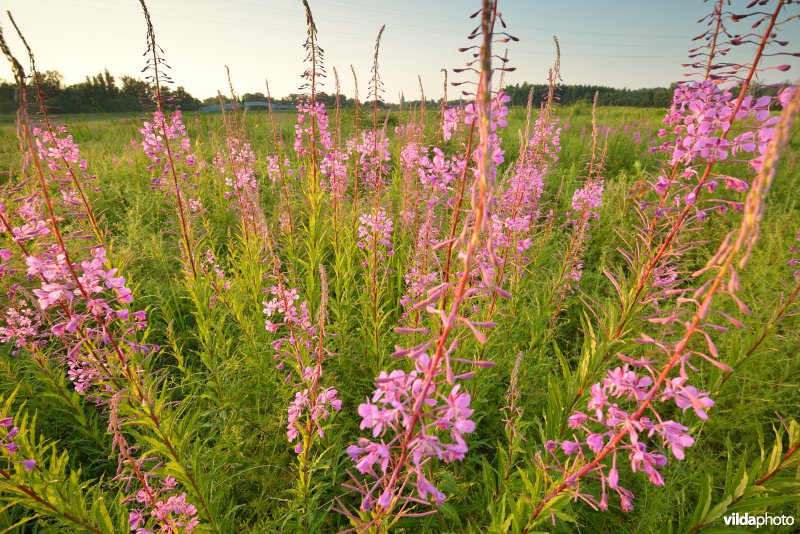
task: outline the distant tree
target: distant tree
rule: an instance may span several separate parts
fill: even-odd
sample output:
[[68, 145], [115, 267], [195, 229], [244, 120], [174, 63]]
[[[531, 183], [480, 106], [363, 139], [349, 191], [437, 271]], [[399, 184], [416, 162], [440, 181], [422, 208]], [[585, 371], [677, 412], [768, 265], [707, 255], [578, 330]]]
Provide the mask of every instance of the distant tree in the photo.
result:
[[5, 114], [13, 113], [17, 108], [17, 97], [15, 84], [4, 81], [0, 81], [0, 113]]
[[145, 81], [129, 76], [120, 76], [121, 85], [122, 84], [117, 98], [119, 107], [124, 111], [140, 111], [145, 108], [144, 103], [148, 101], [150, 92], [149, 86]]
[[246, 93], [241, 96], [241, 102], [266, 102], [266, 96], [260, 92], [254, 93]]
[[49, 71], [35, 73], [32, 77], [29, 86], [34, 87], [38, 84], [43, 94], [46, 99], [52, 98], [59, 94], [63, 89], [63, 77], [59, 72], [52, 70], [47, 70]]
[[176, 107], [186, 111], [193, 111], [199, 109], [200, 105], [200, 101], [187, 92], [184, 87], [180, 86], [173, 90], [167, 87], [163, 90], [165, 99], [170, 107]]

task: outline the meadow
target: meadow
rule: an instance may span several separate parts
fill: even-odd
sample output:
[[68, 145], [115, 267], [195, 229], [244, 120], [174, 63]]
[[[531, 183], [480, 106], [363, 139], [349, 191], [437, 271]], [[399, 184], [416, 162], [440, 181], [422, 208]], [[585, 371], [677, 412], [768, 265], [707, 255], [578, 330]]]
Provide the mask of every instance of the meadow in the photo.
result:
[[[17, 116], [0, 119], [0, 367], [0, 528], [14, 532], [729, 532], [722, 519], [735, 513], [792, 518], [769, 531], [792, 532], [800, 511], [800, 296], [800, 143], [792, 122], [800, 107], [800, 95], [792, 87], [773, 97], [752, 98], [749, 85], [774, 24], [787, 16], [779, 1], [762, 8], [765, 29], [755, 28], [753, 69], [710, 83], [709, 72], [677, 88], [670, 110], [557, 104], [558, 62], [550, 72], [549, 97], [541, 108], [507, 107], [490, 52], [496, 41], [497, 2], [485, 2], [479, 18], [474, 85], [462, 105], [379, 109], [379, 46], [364, 102], [352, 110], [318, 104], [322, 55], [309, 8], [307, 94], [295, 111], [175, 112], [161, 98], [163, 60], [148, 16], [153, 113], [79, 116], [48, 114], [33, 85], [20, 94], [31, 101]], [[721, 6], [712, 15], [736, 23]]]

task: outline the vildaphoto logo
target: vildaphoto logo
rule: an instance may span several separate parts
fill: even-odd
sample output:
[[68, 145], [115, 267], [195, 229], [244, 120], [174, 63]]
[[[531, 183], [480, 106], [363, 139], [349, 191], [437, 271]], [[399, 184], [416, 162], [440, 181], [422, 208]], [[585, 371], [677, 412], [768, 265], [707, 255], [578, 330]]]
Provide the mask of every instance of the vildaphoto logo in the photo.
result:
[[791, 526], [795, 524], [795, 518], [792, 516], [766, 514], [754, 515], [747, 513], [738, 513], [729, 514], [723, 517], [724, 524], [727, 526], [754, 526], [758, 528], [766, 526]]

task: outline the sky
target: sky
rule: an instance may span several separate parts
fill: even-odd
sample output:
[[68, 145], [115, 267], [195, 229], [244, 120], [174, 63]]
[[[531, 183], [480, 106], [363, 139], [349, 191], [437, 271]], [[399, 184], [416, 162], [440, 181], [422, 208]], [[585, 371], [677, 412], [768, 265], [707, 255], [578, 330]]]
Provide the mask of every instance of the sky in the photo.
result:
[[[682, 78], [691, 39], [705, 29], [696, 21], [711, 10], [711, 4], [698, 0], [500, 0], [500, 7], [511, 33], [521, 40], [508, 45], [508, 56], [516, 71], [507, 75], [506, 83], [544, 83], [555, 54], [552, 37], [557, 36], [561, 45], [561, 71], [564, 84], [588, 84], [632, 88], [665, 86]], [[226, 65], [230, 67], [236, 93], [263, 92], [267, 78], [274, 97], [298, 92], [304, 67], [305, 15], [301, 0], [148, 0], [158, 42], [163, 49], [175, 82], [200, 99], [227, 92]], [[441, 98], [444, 67], [450, 71], [450, 81], [467, 79], [451, 71], [464, 65], [468, 57], [457, 50], [472, 43], [466, 39], [475, 22], [467, 17], [479, 8], [479, 0], [310, 0], [329, 76], [323, 89], [334, 92], [333, 67], [340, 73], [342, 94], [353, 96], [352, 64], [359, 78], [359, 93], [365, 98], [376, 36], [381, 25], [386, 25], [380, 51], [380, 73], [386, 89], [385, 100], [396, 102], [401, 92], [408, 100], [420, 98], [419, 75], [427, 98]], [[33, 49], [39, 70], [57, 70], [63, 74], [65, 83], [75, 83], [106, 68], [115, 76], [128, 75], [144, 77], [145, 26], [138, 0], [4, 0], [0, 6], [11, 11]], [[783, 38], [790, 39], [792, 51], [800, 49], [800, 18], [784, 26]], [[23, 58], [22, 48], [5, 15], [0, 21], [12, 49]], [[792, 69], [766, 81], [795, 80], [800, 76], [800, 61], [793, 57]], [[0, 78], [11, 80], [11, 70], [6, 62], [0, 63]], [[734, 0], [734, 6], [744, 7], [745, 0]], [[458, 91], [450, 88], [451, 99]], [[788, 8], [800, 11], [796, 4]]]

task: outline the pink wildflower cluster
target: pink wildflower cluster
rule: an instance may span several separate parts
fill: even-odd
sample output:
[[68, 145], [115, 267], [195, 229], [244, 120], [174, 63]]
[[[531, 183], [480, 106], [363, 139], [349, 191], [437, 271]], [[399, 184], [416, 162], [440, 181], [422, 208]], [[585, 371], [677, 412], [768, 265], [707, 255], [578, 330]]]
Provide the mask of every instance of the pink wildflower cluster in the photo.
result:
[[[158, 167], [160, 172], [152, 178], [153, 187], [161, 190], [170, 202], [174, 203], [180, 222], [180, 232], [184, 266], [188, 276], [196, 276], [195, 254], [193, 248], [195, 222], [207, 212], [195, 191], [197, 184], [193, 182], [192, 177], [199, 175], [199, 169], [207, 167], [205, 162], [198, 163], [196, 155], [191, 152], [191, 144], [179, 110], [174, 111], [168, 122], [166, 116], [159, 109], [153, 113], [154, 122], [145, 122], [139, 131], [143, 136], [141, 144], [145, 153], [153, 162], [147, 169], [153, 171]], [[168, 175], [171, 180], [163, 181]]]
[[[84, 184], [92, 184], [95, 177], [87, 173], [88, 165], [87, 161], [81, 157], [79, 148], [65, 126], [56, 126], [52, 132], [45, 128], [34, 127], [32, 131], [40, 158], [49, 171], [51, 181], [59, 181], [58, 187], [61, 193], [63, 201], [68, 205], [76, 205], [80, 202], [72, 185], [78, 178]], [[72, 175], [76, 167], [81, 171], [80, 177]]]
[[[353, 477], [354, 485], [345, 486], [363, 495], [360, 510], [364, 512], [374, 510], [373, 520], [398, 508], [401, 514], [414, 503], [442, 503], [446, 497], [428, 478], [426, 465], [439, 460], [448, 463], [463, 459], [468, 451], [466, 436], [475, 430], [470, 394], [462, 390], [458, 381], [473, 377], [474, 371], [454, 373], [453, 366], [455, 362], [487, 367], [492, 363], [458, 358], [453, 354], [460, 344], [456, 338], [448, 345], [438, 337], [406, 349], [398, 348], [393, 357], [407, 357], [414, 369], [410, 372], [400, 369], [380, 372], [376, 378], [374, 394], [358, 407], [362, 429], [371, 430], [372, 439], [361, 438], [347, 450], [359, 473], [366, 476], [365, 482]], [[491, 328], [494, 323], [474, 321], [458, 313], [462, 302], [485, 295], [485, 285], [468, 274], [459, 275], [472, 283], [459, 286], [460, 290], [451, 282], [434, 285], [438, 276], [432, 251], [441, 248], [441, 243], [431, 246], [434, 235], [433, 231], [420, 235], [418, 245], [431, 251], [426, 260], [423, 256], [407, 278], [412, 293], [425, 293], [416, 300], [405, 299], [406, 309], [423, 309], [440, 321], [446, 333], [458, 323], [467, 326], [479, 342], [485, 342], [485, 336], [478, 328]], [[449, 313], [436, 307], [444, 295], [454, 291]], [[427, 328], [417, 327], [418, 320], [411, 327], [395, 328], [398, 333], [428, 333]], [[464, 260], [471, 273], [473, 259]], [[435, 353], [427, 351], [437, 346]]]
[[266, 155], [267, 165], [267, 173], [273, 184], [277, 184], [281, 177], [290, 178], [293, 176], [294, 172], [291, 166], [291, 161], [285, 157], [283, 162], [280, 161], [280, 157], [277, 155]]
[[123, 392], [115, 392], [109, 397], [108, 404], [109, 423], [108, 430], [112, 437], [112, 445], [117, 454], [118, 467], [114, 480], [122, 483], [127, 496], [122, 503], [134, 503], [135, 508], [129, 508], [129, 529], [137, 534], [154, 534], [160, 532], [175, 534], [179, 532], [191, 532], [199, 524], [196, 507], [186, 501], [187, 497], [186, 493], [177, 494], [177, 480], [169, 475], [163, 476], [158, 473], [163, 463], [159, 457], [146, 455], [138, 458], [136, 454], [138, 447], [130, 445], [121, 427], [120, 404], [123, 400]]
[[[41, 311], [49, 310], [51, 323], [50, 333], [60, 338], [67, 349], [66, 362], [69, 368], [68, 375], [78, 392], [86, 393], [95, 382], [108, 379], [110, 370], [100, 362], [105, 360], [97, 352], [107, 351], [113, 360], [118, 348], [112, 344], [109, 331], [111, 326], [118, 323], [117, 344], [121, 341], [135, 351], [148, 352], [153, 348], [137, 343], [133, 334], [146, 328], [146, 312], [142, 310], [133, 312], [127, 307], [133, 300], [124, 277], [117, 276], [117, 268], [106, 268], [105, 248], [96, 247], [91, 250], [91, 257], [71, 266], [64, 255], [54, 246], [46, 253], [26, 256], [27, 274], [33, 279], [42, 281], [32, 292]], [[84, 352], [85, 344], [90, 338], [94, 347], [87, 356]]]
[[230, 137], [226, 139], [228, 151], [227, 158], [220, 154], [215, 159], [215, 165], [226, 173], [225, 182], [228, 189], [225, 193], [225, 198], [249, 195], [258, 190], [255, 167], [255, 156], [249, 142]]
[[[79, 246], [86, 237], [81, 224], [75, 224], [72, 204], [80, 205], [78, 216], [91, 215], [91, 200], [86, 198], [74, 173], [76, 168], [83, 171], [88, 167], [70, 136], [62, 137], [67, 131], [58, 128], [57, 133], [40, 130], [33, 134], [37, 147], [27, 155], [42, 160], [44, 173], [38, 176], [40, 189], [25, 196], [14, 198], [10, 193], [18, 190], [7, 189], [9, 202], [0, 204], [0, 231], [9, 235], [16, 248], [15, 253], [5, 249], [0, 252], [0, 270], [8, 298], [0, 324], [0, 338], [20, 349], [25, 349], [45, 374], [60, 382], [59, 375], [52, 377], [50, 365], [64, 366], [76, 392], [83, 394], [112, 413], [111, 420], [115, 420], [115, 434], [119, 434], [119, 419], [116, 414], [120, 399], [137, 414], [158, 420], [154, 412], [144, 409], [154, 407], [148, 393], [153, 390], [142, 365], [144, 358], [159, 348], [140, 343], [140, 332], [147, 328], [146, 311], [132, 311], [133, 296], [126, 280], [108, 258], [104, 245]], [[15, 438], [20, 431], [14, 426], [2, 438], [8, 452], [13, 455], [18, 448]], [[161, 140], [156, 133], [146, 139], [147, 150], [158, 160]], [[190, 516], [196, 512], [173, 500], [160, 512], [165, 518], [180, 507]], [[167, 138], [180, 138], [182, 130], [179, 117], [172, 124]], [[179, 521], [173, 525], [190, 530], [198, 521]], [[53, 188], [66, 200], [63, 204], [54, 202]], [[0, 428], [12, 427], [12, 421], [0, 418]], [[33, 469], [35, 461], [27, 460], [22, 463], [27, 470]], [[82, 196], [79, 203], [76, 199], [72, 187]], [[95, 226], [96, 236], [101, 241], [101, 231]], [[177, 528], [164, 528], [163, 532], [175, 532]], [[154, 470], [164, 463], [156, 460]]]
[[[645, 365], [648, 374], [639, 375], [626, 365], [608, 371], [606, 379], [591, 386], [591, 398], [587, 406], [587, 413], [576, 411], [568, 420], [574, 439], [547, 443], [547, 450], [554, 454], [557, 447], [566, 455], [583, 457], [589, 452], [597, 454], [607, 448], [611, 449], [611, 466], [599, 464], [589, 472], [601, 481], [601, 495], [599, 501], [593, 496], [582, 491], [575, 480], [567, 480], [576, 496], [605, 511], [608, 506], [607, 489], [614, 490], [619, 495], [623, 511], [632, 510], [633, 492], [619, 485], [620, 476], [617, 466], [617, 456], [626, 453], [632, 472], [644, 471], [654, 485], [663, 485], [664, 481], [658, 469], [666, 465], [668, 460], [664, 452], [668, 450], [678, 460], [684, 459], [684, 449], [693, 445], [695, 440], [688, 432], [687, 427], [670, 419], [663, 419], [653, 407], [653, 403], [671, 401], [683, 411], [691, 407], [700, 419], [707, 419], [706, 410], [714, 405], [708, 394], [688, 385], [685, 375], [668, 379], [662, 389], [655, 389], [653, 385], [656, 377], [654, 370]], [[650, 402], [649, 407], [655, 418], [646, 417], [639, 405], [646, 400]]]
[[[56, 172], [62, 172], [65, 170], [62, 165], [63, 161], [76, 165], [83, 171], [86, 171], [88, 167], [87, 161], [81, 158], [79, 147], [74, 141], [72, 135], [69, 135], [65, 126], [61, 125], [56, 127], [53, 135], [47, 129], [36, 127], [33, 128], [32, 132], [36, 140], [36, 145], [43, 160], [51, 171]], [[55, 134], [62, 134], [62, 138]]]
[[[8, 225], [4, 230], [9, 230], [14, 241], [21, 244], [38, 237], [43, 237], [50, 234], [50, 228], [43, 216], [41, 209], [41, 202], [38, 197], [34, 195], [20, 200], [17, 204], [15, 213], [9, 213], [5, 204], [0, 202], [0, 211]], [[15, 219], [10, 219], [15, 215]]]
[[[494, 166], [501, 165], [505, 160], [504, 156], [505, 152], [501, 146], [502, 140], [499, 135], [498, 129], [507, 127], [507, 123], [508, 109], [507, 105], [510, 100], [510, 96], [500, 91], [491, 99], [491, 111], [490, 132], [489, 137], [486, 141], [490, 147], [489, 156]], [[478, 120], [478, 115], [476, 107], [474, 103], [470, 103], [465, 107], [463, 120], [466, 125], [471, 125]], [[480, 154], [480, 148], [476, 148], [472, 155], [472, 159], [477, 162]]]
[[534, 165], [519, 165], [499, 200], [495, 211], [492, 215], [492, 224], [495, 243], [498, 247], [506, 247], [513, 244], [518, 252], [524, 252], [531, 246], [530, 231], [539, 214], [538, 205], [544, 186], [543, 175]]
[[523, 163], [531, 162], [543, 175], [547, 175], [558, 162], [561, 150], [560, 137], [562, 129], [568, 129], [568, 124], [563, 127], [559, 127], [560, 118], [554, 117], [550, 117], [540, 116], [535, 122], [530, 140], [527, 147], [528, 155], [524, 158]]
[[309, 156], [311, 146], [316, 147], [317, 155], [321, 156], [332, 148], [333, 144], [328, 128], [329, 120], [325, 104], [321, 102], [312, 103], [302, 99], [297, 106], [297, 122], [295, 126], [295, 134], [294, 149], [299, 157]]
[[[129, 529], [136, 534], [154, 534], [158, 532], [174, 534], [181, 532], [192, 532], [200, 522], [194, 505], [187, 502], [186, 492], [176, 493], [177, 480], [171, 476], [160, 478], [155, 472], [159, 464], [152, 458], [142, 460], [132, 457], [133, 450], [118, 430], [114, 434], [115, 447], [120, 450], [120, 465], [116, 479], [126, 483], [127, 491], [130, 492], [133, 484], [138, 482], [140, 489], [133, 495], [126, 498], [124, 502], [131, 502], [138, 507], [129, 509]], [[152, 468], [148, 469], [148, 464], [153, 464]]]
[[[8, 307], [0, 321], [0, 343], [12, 343], [16, 349], [23, 349], [33, 347], [43, 343], [43, 340], [37, 338], [41, 327], [41, 314], [36, 311], [33, 306], [24, 299], [20, 298], [14, 303], [17, 305]], [[14, 350], [14, 355], [18, 354], [18, 350]]]
[[[478, 329], [492, 327], [493, 323], [475, 322], [461, 314], [462, 304], [472, 298], [482, 297], [492, 277], [486, 273], [481, 281], [472, 276], [473, 271], [485, 272], [484, 265], [475, 266], [477, 248], [486, 246], [479, 242], [492, 199], [495, 170], [494, 165], [497, 142], [496, 125], [504, 120], [502, 112], [498, 112], [498, 121], [486, 120], [491, 113], [487, 87], [483, 86], [483, 97], [476, 99], [481, 120], [481, 140], [476, 153], [479, 165], [476, 182], [486, 187], [473, 195], [475, 217], [485, 222], [474, 226], [466, 223], [462, 242], [467, 244], [461, 255], [464, 267], [459, 284], [449, 280], [426, 290], [423, 298], [412, 306], [425, 310], [441, 324], [440, 334], [416, 346], [398, 349], [392, 356], [408, 358], [414, 370], [381, 371], [375, 379], [375, 391], [358, 408], [362, 429], [371, 430], [371, 438], [361, 438], [347, 451], [364, 480], [352, 475], [353, 484], [344, 486], [362, 495], [359, 515], [340, 509], [360, 529], [380, 526], [385, 518], [403, 517], [414, 504], [441, 503], [447, 498], [427, 477], [437, 461], [452, 462], [463, 459], [468, 451], [467, 436], [475, 430], [470, 394], [462, 390], [459, 381], [474, 376], [472, 371], [456, 374], [452, 371], [454, 362], [490, 367], [489, 362], [467, 360], [455, 357], [454, 353], [459, 344], [458, 338], [449, 341], [450, 332], [459, 324], [466, 325], [481, 344], [486, 341], [485, 334]], [[425, 332], [422, 328], [397, 328], [398, 333]], [[428, 232], [421, 237], [424, 247], [433, 237], [433, 232]], [[447, 310], [438, 308], [452, 291]], [[440, 242], [430, 250], [440, 249], [444, 245]], [[424, 269], [417, 272], [423, 278], [426, 274]], [[496, 127], [484, 128], [489, 121]], [[429, 208], [428, 222], [433, 221]]]
[[579, 228], [587, 228], [592, 219], [599, 220], [599, 209], [602, 205], [602, 200], [604, 189], [604, 180], [601, 178], [589, 182], [582, 188], [576, 190], [573, 195], [572, 204], [572, 211], [566, 214], [569, 218], [569, 222]]
[[[34, 244], [32, 235], [16, 241], [21, 251], [17, 258], [5, 249], [0, 254], [5, 275], [26, 278], [5, 286], [13, 291], [13, 303], [7, 306], [0, 328], [0, 339], [30, 351], [36, 363], [43, 366], [42, 357], [60, 359], [67, 368], [67, 376], [78, 393], [91, 394], [94, 401], [108, 408], [115, 447], [119, 452], [119, 479], [138, 482], [138, 487], [145, 489], [126, 499], [152, 508], [152, 520], [143, 519], [141, 510], [131, 510], [131, 529], [143, 534], [156, 531], [150, 527], [159, 527], [161, 532], [191, 531], [198, 522], [195, 508], [185, 502], [186, 496], [158, 496], [174, 489], [175, 481], [168, 476], [160, 489], [153, 490], [151, 481], [162, 462], [153, 459], [150, 471], [142, 471], [147, 460], [135, 460], [119, 428], [118, 407], [121, 399], [133, 392], [143, 394], [143, 385], [131, 383], [139, 378], [136, 353], [149, 353], [159, 348], [139, 343], [136, 334], [147, 327], [146, 312], [130, 310], [133, 297], [124, 277], [112, 266], [102, 246], [91, 247], [82, 260], [76, 251], [71, 253], [62, 246], [64, 235], [47, 232]], [[23, 199], [14, 214], [3, 210], [2, 224], [14, 236], [12, 221], [30, 219], [39, 212], [31, 207], [31, 199]], [[14, 440], [19, 430], [14, 426], [0, 440], [9, 454], [15, 454], [18, 448]], [[22, 465], [29, 471], [35, 466], [35, 460], [23, 460]], [[11, 419], [0, 419], [0, 428], [11, 427]], [[133, 404], [145, 404], [149, 399], [139, 396]], [[49, 222], [57, 229], [51, 213]], [[43, 354], [48, 346], [55, 349]], [[47, 242], [55, 235], [55, 243]]]
[[[392, 219], [388, 217], [386, 210], [380, 207], [374, 214], [362, 213], [359, 218], [361, 224], [358, 228], [358, 235], [359, 239], [357, 246], [361, 249], [375, 254], [378, 262], [381, 263], [385, 262], [387, 258], [394, 255], [392, 236], [394, 228]], [[362, 265], [365, 267], [369, 264], [366, 258]]]
[[[671, 158], [669, 164], [676, 167], [682, 166], [681, 172], [675, 177], [671, 178], [665, 173], [658, 178], [654, 186], [657, 192], [663, 195], [673, 187], [675, 205], [694, 205], [698, 193], [692, 185], [682, 182], [699, 176], [697, 165], [712, 165], [720, 161], [747, 162], [756, 172], [760, 169], [767, 146], [773, 136], [778, 117], [770, 115], [770, 107], [773, 101], [770, 96], [734, 98], [732, 90], [739, 88], [733, 84], [729, 90], [722, 84], [706, 81], [681, 83], [675, 90], [672, 104], [664, 120], [667, 128], [660, 130], [658, 135], [662, 138], [673, 135], [673, 139], [653, 149], [667, 152]], [[710, 193], [722, 182], [726, 188], [740, 192], [746, 191], [750, 185], [744, 179], [724, 174], [714, 173], [703, 183]], [[716, 200], [712, 209], [725, 211], [731, 206], [736, 210], [742, 209], [740, 203], [720, 200]], [[708, 208], [703, 210], [696, 208], [699, 221], [705, 219]], [[777, 101], [784, 101], [790, 93], [786, 89], [778, 96]]]
[[511, 245], [518, 253], [522, 253], [529, 249], [532, 242], [529, 234], [532, 228], [532, 222], [533, 214], [529, 213], [516, 217], [508, 216], [502, 219], [500, 213], [494, 213], [491, 218], [493, 239], [493, 244], [499, 248], [505, 248]]
[[427, 291], [437, 283], [439, 279], [439, 272], [435, 270], [426, 271], [422, 266], [414, 266], [403, 276], [406, 283], [406, 294], [401, 297], [400, 303], [405, 309], [402, 317], [404, 320], [409, 318], [409, 314], [415, 309], [414, 305], [423, 298]]
[[349, 158], [348, 154], [337, 149], [333, 149], [326, 153], [320, 167], [321, 173], [325, 177], [322, 181], [322, 185], [332, 196], [338, 203], [343, 200], [348, 188], [349, 183], [347, 162]]
[[418, 160], [420, 156], [421, 147], [418, 142], [411, 140], [402, 145], [400, 156], [400, 166], [404, 173], [404, 175], [413, 175], [416, 173]]
[[[399, 449], [407, 428], [419, 423], [419, 430], [401, 453], [411, 459], [411, 464], [403, 486], [413, 478], [419, 499], [440, 504], [447, 498], [424, 475], [423, 468], [433, 457], [448, 462], [464, 459], [467, 451], [465, 435], [474, 431], [476, 425], [470, 418], [473, 413], [470, 394], [460, 390], [460, 384], [452, 385], [446, 396], [436, 394], [445, 372], [444, 368], [430, 369], [431, 360], [427, 354], [419, 353], [415, 359], [415, 370], [408, 373], [402, 370], [382, 371], [375, 381], [375, 393], [358, 407], [362, 429], [371, 429], [373, 440], [360, 438], [357, 445], [351, 445], [347, 451], [359, 472], [373, 477], [380, 483], [387, 482], [387, 477], [397, 477], [397, 466], [389, 465], [397, 460], [397, 455], [392, 453], [392, 449]], [[377, 505], [386, 510], [390, 509], [401, 490], [392, 481], [387, 484], [375, 484], [370, 491], [364, 492], [361, 509], [367, 511]], [[380, 495], [372, 494], [373, 489], [384, 486]], [[437, 382], [431, 383], [430, 378]]]
[[[160, 524], [160, 528], [162, 532], [192, 532], [195, 526], [199, 525], [199, 519], [196, 517], [197, 511], [194, 505], [186, 502], [187, 494], [184, 492], [178, 495], [172, 495], [165, 499], [160, 500], [156, 502], [151, 514]], [[146, 530], [143, 532], [137, 530], [137, 534], [151, 534]]]
[[[287, 438], [290, 443], [301, 437], [294, 449], [296, 454], [300, 454], [310, 445], [309, 440], [310, 436], [304, 436], [303, 417], [305, 413], [318, 437], [324, 437], [325, 433], [322, 422], [330, 417], [330, 410], [340, 411], [343, 403], [337, 397], [338, 391], [334, 388], [321, 389], [312, 400], [312, 391], [307, 387], [301, 391], [295, 392], [295, 397], [288, 410]], [[317, 369], [309, 369], [304, 373], [304, 377], [312, 387], [319, 382], [320, 375], [313, 376], [317, 373]]]
[[461, 124], [463, 124], [462, 110], [457, 107], [449, 107], [445, 109], [442, 121], [443, 140], [449, 141], [456, 132]]
[[[324, 333], [324, 324], [312, 325], [306, 301], [299, 304], [299, 288], [287, 289], [281, 283], [270, 287], [269, 291], [273, 298], [264, 302], [264, 312], [267, 316], [266, 327], [269, 332], [276, 332], [283, 326], [289, 333], [272, 342], [272, 347], [276, 352], [274, 359], [279, 362], [278, 369], [283, 369], [288, 362], [297, 379], [295, 397], [287, 411], [287, 438], [290, 443], [298, 440], [294, 450], [297, 455], [310, 450], [314, 433], [320, 437], [324, 436], [323, 422], [329, 418], [332, 410], [339, 411], [343, 405], [337, 397], [338, 391], [334, 388], [323, 388], [320, 383], [323, 374], [322, 363], [324, 358], [322, 340]], [[287, 383], [293, 378], [291, 372], [286, 378]], [[273, 317], [278, 319], [282, 322], [272, 322]]]
[[[141, 144], [143, 151], [153, 163], [147, 167], [151, 172], [160, 166], [161, 170], [159, 175], [153, 178], [154, 187], [161, 187], [163, 178], [171, 171], [169, 158], [171, 154], [173, 164], [177, 167], [180, 162], [191, 168], [198, 163], [197, 157], [191, 152], [191, 144], [184, 124], [182, 120], [182, 114], [180, 110], [175, 110], [168, 119], [161, 111], [154, 111], [152, 122], [146, 120], [138, 131], [143, 137]], [[181, 174], [184, 181], [188, 181], [188, 173], [184, 172]]]
[[391, 169], [389, 163], [391, 159], [388, 147], [389, 140], [384, 131], [365, 130], [361, 132], [361, 140], [353, 138], [347, 141], [348, 151], [358, 153], [358, 164], [361, 169], [361, 176], [366, 184], [373, 189], [378, 189], [384, 182]]
[[[167, 476], [159, 490], [160, 499], [154, 502], [145, 492], [140, 491], [135, 501], [150, 508], [149, 514], [146, 513], [147, 509], [134, 509], [129, 511], [129, 529], [136, 534], [155, 534], [155, 532], [173, 533], [184, 532], [192, 532], [200, 522], [197, 516], [197, 508], [186, 501], [187, 496], [185, 492], [168, 496], [162, 495], [174, 491], [175, 479]], [[150, 524], [148, 525], [148, 514], [150, 517]]]
[[[298, 308], [296, 302], [300, 299], [299, 288], [285, 289], [281, 284], [270, 286], [269, 292], [274, 298], [261, 303], [264, 305], [263, 312], [268, 318], [265, 324], [267, 330], [274, 333], [283, 325], [290, 329], [299, 328], [303, 330], [313, 332], [313, 327], [310, 319], [306, 301], [301, 302]], [[287, 340], [293, 345], [298, 341], [293, 333], [291, 338]], [[270, 319], [275, 316], [281, 322], [274, 323]]]
[[420, 147], [416, 162], [415, 170], [420, 182], [428, 193], [428, 200], [429, 204], [440, 202], [447, 196], [451, 184], [463, 173], [467, 163], [460, 154], [450, 156], [446, 156], [439, 147]]
[[540, 216], [539, 202], [544, 189], [544, 179], [558, 161], [560, 150], [560, 128], [557, 128], [558, 119], [552, 119], [542, 115], [535, 123], [531, 138], [516, 163], [514, 173], [508, 181], [492, 214], [492, 228], [495, 245], [499, 248], [514, 247], [520, 255], [529, 249], [532, 243], [530, 233]]
[[[496, 166], [502, 164], [504, 151], [500, 148], [500, 140], [496, 134], [496, 129], [507, 127], [508, 105], [511, 99], [506, 93], [500, 91], [495, 94], [490, 103], [492, 122], [490, 126], [490, 142], [492, 158]], [[473, 126], [478, 116], [476, 105], [472, 101], [463, 108], [451, 107], [446, 108], [442, 120], [443, 139], [448, 142], [462, 125]]]
[[[217, 154], [213, 161], [214, 167], [223, 174], [227, 188], [224, 197], [232, 200], [232, 207], [237, 211], [245, 229], [245, 235], [249, 230], [260, 234], [263, 230], [264, 213], [260, 205], [259, 190], [255, 165], [255, 155], [249, 142], [233, 137], [228, 137], [226, 141], [227, 147], [227, 154]], [[197, 199], [189, 199], [190, 207], [192, 202]]]
[[[675, 89], [672, 105], [664, 121], [667, 126], [672, 128], [671, 133], [679, 137], [677, 141], [669, 145], [672, 151], [672, 163], [680, 162], [690, 164], [699, 159], [706, 161], [726, 160], [730, 156], [737, 156], [740, 152], [753, 154], [758, 151], [759, 155], [749, 160], [754, 169], [760, 169], [761, 157], [772, 134], [772, 129], [777, 121], [777, 117], [771, 118], [769, 110], [772, 99], [768, 96], [757, 98], [750, 96], [744, 97], [737, 111], [732, 92], [711, 81], [706, 80], [699, 82], [689, 82], [681, 84]], [[752, 124], [732, 140], [722, 139], [721, 134], [729, 130], [734, 120], [745, 122], [751, 120]], [[663, 130], [658, 133], [663, 137], [667, 132]]]
[[135, 332], [143, 330], [147, 324], [145, 312], [129, 309], [133, 299], [125, 280], [110, 263], [102, 246], [90, 247], [88, 257], [77, 259], [61, 246], [61, 240], [55, 240], [48, 219], [41, 212], [42, 203], [36, 194], [16, 200], [16, 210], [0, 204], [0, 220], [3, 230], [11, 235], [19, 248], [17, 256], [7, 249], [0, 251], [0, 271], [7, 280], [8, 300], [4, 314], [0, 318], [0, 340], [5, 343], [12, 343], [16, 349], [25, 349], [36, 353], [37, 348], [48, 344], [54, 337], [60, 341], [64, 352], [59, 356], [68, 367], [68, 376], [78, 392], [86, 393], [93, 384], [118, 374], [119, 369], [109, 363], [121, 364], [119, 352], [127, 349], [144, 353], [155, 348], [138, 343]]

